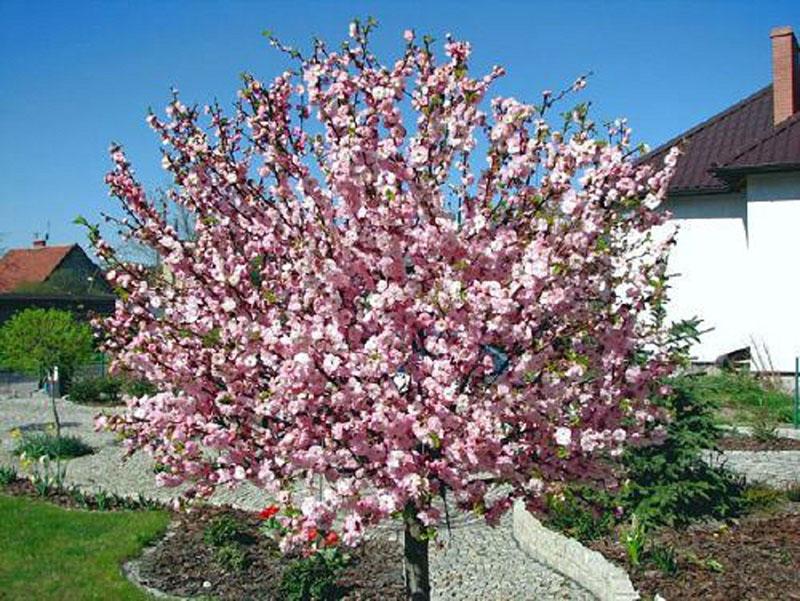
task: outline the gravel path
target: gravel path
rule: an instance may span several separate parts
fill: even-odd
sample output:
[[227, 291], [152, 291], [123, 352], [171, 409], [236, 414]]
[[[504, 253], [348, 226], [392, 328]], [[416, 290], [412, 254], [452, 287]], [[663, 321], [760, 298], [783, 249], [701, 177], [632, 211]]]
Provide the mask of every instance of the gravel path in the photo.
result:
[[730, 450], [720, 453], [718, 457], [712, 457], [710, 461], [720, 461], [731, 470], [745, 476], [748, 482], [758, 482], [781, 488], [800, 483], [800, 451], [752, 451]]
[[[435, 599], [449, 599], [485, 601], [533, 600], [540, 601], [581, 601], [595, 599], [592, 595], [573, 582], [530, 558], [514, 541], [511, 529], [511, 516], [507, 515], [497, 528], [489, 528], [479, 519], [464, 514], [453, 517], [451, 532], [441, 531], [443, 546], [431, 546], [431, 579]], [[100, 410], [60, 400], [58, 404], [64, 433], [77, 435], [96, 449], [95, 454], [70, 460], [66, 468], [66, 484], [76, 485], [89, 492], [101, 489], [121, 495], [136, 496], [140, 494], [164, 501], [174, 496], [176, 491], [155, 487], [150, 459], [140, 452], [123, 462], [121, 449], [111, 434], [94, 432], [92, 418]], [[18, 460], [12, 453], [14, 444], [10, 434], [13, 429], [30, 430], [45, 428], [51, 421], [49, 400], [40, 393], [26, 398], [0, 397], [0, 465], [18, 465]], [[263, 492], [246, 483], [234, 490], [218, 490], [210, 501], [216, 504], [228, 504], [248, 510], [258, 510], [270, 501]], [[400, 532], [387, 528], [384, 535], [400, 541]]]

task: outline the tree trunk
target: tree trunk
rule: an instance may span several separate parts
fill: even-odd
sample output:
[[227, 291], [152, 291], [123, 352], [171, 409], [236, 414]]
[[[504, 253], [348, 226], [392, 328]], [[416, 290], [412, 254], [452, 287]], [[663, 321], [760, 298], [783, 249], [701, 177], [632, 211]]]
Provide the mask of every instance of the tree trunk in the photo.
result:
[[56, 391], [57, 381], [55, 376], [50, 378], [50, 385], [51, 407], [54, 419], [54, 422], [56, 433], [57, 440], [61, 438], [61, 424], [56, 405]]
[[415, 511], [407, 510], [404, 519], [404, 568], [405, 586], [407, 598], [412, 601], [430, 601], [429, 563], [428, 550], [428, 540], [424, 538], [424, 526], [416, 516]]

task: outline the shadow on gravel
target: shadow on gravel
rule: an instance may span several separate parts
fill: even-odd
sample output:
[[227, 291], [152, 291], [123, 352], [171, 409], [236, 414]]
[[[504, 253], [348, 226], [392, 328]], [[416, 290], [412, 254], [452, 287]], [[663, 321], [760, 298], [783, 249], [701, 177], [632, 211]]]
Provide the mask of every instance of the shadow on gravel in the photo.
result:
[[[52, 422], [44, 422], [42, 423], [33, 423], [21, 425], [13, 429], [18, 429], [22, 432], [43, 432], [52, 427]], [[62, 422], [60, 427], [64, 428], [77, 427], [81, 426], [81, 422], [69, 421], [67, 422]]]

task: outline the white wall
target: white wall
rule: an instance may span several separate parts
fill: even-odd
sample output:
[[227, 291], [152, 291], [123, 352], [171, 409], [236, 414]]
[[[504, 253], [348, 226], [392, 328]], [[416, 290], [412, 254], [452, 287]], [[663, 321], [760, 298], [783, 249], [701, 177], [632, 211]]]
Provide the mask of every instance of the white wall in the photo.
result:
[[753, 175], [747, 178], [747, 209], [748, 213], [750, 270], [752, 281], [750, 288], [751, 324], [752, 333], [759, 345], [766, 345], [776, 369], [783, 371], [794, 371], [794, 356], [800, 355], [800, 172]]
[[748, 225], [747, 202], [744, 194], [717, 194], [713, 195], [678, 196], [669, 199], [665, 208], [672, 212], [674, 221], [678, 226], [677, 244], [670, 257], [669, 272], [675, 275], [670, 282], [671, 288], [667, 315], [675, 321], [696, 316], [703, 320], [702, 328], [714, 328], [702, 337], [693, 353], [697, 361], [713, 361], [720, 355], [749, 345], [749, 329], [746, 319], [748, 312], [748, 277]]

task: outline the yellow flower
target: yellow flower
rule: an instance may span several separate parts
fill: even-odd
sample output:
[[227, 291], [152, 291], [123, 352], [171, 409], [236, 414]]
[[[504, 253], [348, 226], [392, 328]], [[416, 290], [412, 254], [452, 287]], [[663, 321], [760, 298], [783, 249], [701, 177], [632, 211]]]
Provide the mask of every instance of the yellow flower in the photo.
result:
[[12, 439], [17, 440], [21, 438], [22, 437], [22, 433], [20, 429], [18, 428], [14, 428], [11, 432], [10, 434]]

